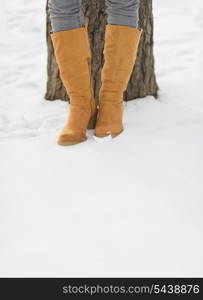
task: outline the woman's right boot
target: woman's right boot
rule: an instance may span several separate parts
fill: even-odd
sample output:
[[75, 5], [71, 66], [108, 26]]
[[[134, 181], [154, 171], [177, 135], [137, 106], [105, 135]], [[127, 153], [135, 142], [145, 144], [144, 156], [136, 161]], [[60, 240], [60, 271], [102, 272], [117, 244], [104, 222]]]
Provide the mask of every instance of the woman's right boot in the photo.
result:
[[84, 27], [58, 32], [50, 33], [53, 44], [56, 59], [59, 69], [61, 78], [70, 98], [70, 110], [67, 121], [58, 139], [58, 144], [65, 146], [76, 144], [87, 140], [86, 133], [87, 128], [94, 127], [96, 120], [96, 103], [94, 99], [92, 86], [91, 73], [91, 53], [88, 36], [87, 25], [83, 26]]

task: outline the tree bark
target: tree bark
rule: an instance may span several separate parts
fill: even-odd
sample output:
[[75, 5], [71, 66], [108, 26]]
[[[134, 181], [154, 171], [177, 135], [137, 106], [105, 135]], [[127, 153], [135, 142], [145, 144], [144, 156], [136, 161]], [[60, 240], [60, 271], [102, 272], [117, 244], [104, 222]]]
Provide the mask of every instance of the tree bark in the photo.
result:
[[[127, 89], [124, 94], [124, 100], [126, 101], [151, 95], [157, 97], [158, 86], [157, 85], [154, 67], [153, 42], [153, 23], [152, 0], [140, 0], [140, 27], [144, 29], [140, 43], [138, 55]], [[101, 84], [100, 75], [101, 77], [101, 70], [104, 62], [103, 57], [104, 37], [105, 27], [107, 20], [107, 15], [105, 11], [105, 0], [83, 0], [83, 9], [85, 16], [88, 21], [88, 29], [91, 49], [92, 51], [92, 79], [96, 102], [98, 102], [99, 91]], [[45, 95], [45, 99], [50, 100], [54, 100], [58, 99], [65, 100], [70, 100], [60, 78], [59, 71], [56, 62], [49, 32], [51, 31], [50, 17], [47, 4], [46, 10], [47, 14], [47, 36], [48, 56], [47, 73], [48, 71], [47, 90]]]

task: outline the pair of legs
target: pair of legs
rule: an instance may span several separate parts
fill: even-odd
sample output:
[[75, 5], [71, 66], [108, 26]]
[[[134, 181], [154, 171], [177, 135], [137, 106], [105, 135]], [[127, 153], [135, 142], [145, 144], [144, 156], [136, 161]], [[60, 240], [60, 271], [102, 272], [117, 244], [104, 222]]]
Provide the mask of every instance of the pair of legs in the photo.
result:
[[[84, 26], [85, 22], [84, 14], [83, 13], [81, 4], [83, 0], [49, 0], [49, 7], [51, 19], [52, 28], [53, 32], [57, 32], [77, 28]], [[128, 26], [136, 28], [138, 27], [139, 15], [139, 0], [105, 0], [107, 16], [107, 24], [121, 25]]]
[[[95, 128], [95, 136], [100, 137], [110, 136], [115, 137], [123, 131], [123, 93], [126, 89], [136, 59], [138, 46], [142, 31], [138, 29], [138, 18], [139, 0], [106, 0], [106, 7], [108, 16], [105, 30], [104, 57], [104, 64], [101, 74], [101, 86], [99, 96], [99, 104], [96, 108], [92, 87], [91, 64], [91, 51], [89, 43], [87, 27], [82, 10], [81, 4], [81, 0], [49, 0], [49, 5], [52, 28], [51, 37], [53, 44], [56, 60], [59, 67], [61, 78], [70, 98], [70, 110], [67, 122], [62, 131], [58, 141], [59, 145], [72, 145], [87, 140], [86, 133], [87, 128]], [[97, 107], [99, 109], [97, 114]]]

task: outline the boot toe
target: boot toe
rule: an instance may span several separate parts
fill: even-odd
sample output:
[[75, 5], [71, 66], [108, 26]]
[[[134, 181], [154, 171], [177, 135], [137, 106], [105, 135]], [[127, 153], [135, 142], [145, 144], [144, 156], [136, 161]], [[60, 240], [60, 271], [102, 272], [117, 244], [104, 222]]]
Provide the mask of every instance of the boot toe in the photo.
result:
[[66, 146], [77, 144], [83, 142], [87, 140], [87, 137], [83, 135], [73, 135], [67, 134], [64, 134], [60, 135], [57, 142], [59, 145]]
[[104, 127], [100, 126], [96, 127], [94, 135], [97, 137], [106, 137], [110, 135], [113, 137], [117, 136], [119, 134], [124, 130], [123, 127], [124, 126], [118, 125], [120, 126], [116, 125], [111, 125], [113, 126], [102, 126]]

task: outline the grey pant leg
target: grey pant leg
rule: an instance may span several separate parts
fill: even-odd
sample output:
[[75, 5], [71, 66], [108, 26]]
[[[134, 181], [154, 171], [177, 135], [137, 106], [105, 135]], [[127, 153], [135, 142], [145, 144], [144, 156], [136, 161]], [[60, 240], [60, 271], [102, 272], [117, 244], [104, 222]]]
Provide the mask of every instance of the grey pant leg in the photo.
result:
[[[54, 32], [73, 29], [82, 27], [85, 23], [85, 20], [81, 4], [82, 0], [49, 0], [48, 3], [50, 13], [52, 29]], [[107, 24], [124, 25], [129, 26], [137, 28], [139, 20], [139, 4], [140, 0], [106, 0], [106, 5], [108, 17], [107, 18]]]
[[82, 0], [49, 0], [48, 3], [49, 10], [50, 14], [52, 30], [54, 32], [62, 31], [77, 28], [84, 26], [85, 22], [84, 14], [83, 13], [81, 4]]
[[139, 18], [139, 6], [140, 0], [106, 0], [106, 8], [108, 16], [107, 19], [107, 23], [110, 24], [128, 26], [136, 28], [138, 28]]

